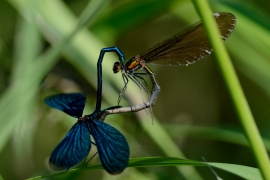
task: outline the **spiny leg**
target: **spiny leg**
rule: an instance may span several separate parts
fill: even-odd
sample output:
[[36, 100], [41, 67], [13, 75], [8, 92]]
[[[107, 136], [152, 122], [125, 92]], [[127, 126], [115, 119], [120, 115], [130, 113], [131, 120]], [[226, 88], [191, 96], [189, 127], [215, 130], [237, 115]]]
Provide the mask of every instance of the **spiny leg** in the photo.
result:
[[127, 85], [129, 81], [127, 77], [124, 73], [123, 71], [122, 76], [122, 78], [124, 82], [124, 86], [119, 95], [118, 100], [118, 106], [120, 103], [121, 99], [125, 92], [127, 88]]
[[[160, 88], [157, 81], [155, 77], [155, 75], [151, 69], [147, 66], [144, 66], [143, 70], [147, 73], [145, 74], [148, 74], [152, 83], [153, 87], [152, 85], [152, 92], [150, 93], [153, 93], [153, 88], [155, 88], [155, 91], [157, 87], [159, 91], [160, 89]], [[152, 107], [151, 105], [150, 109], [152, 120], [152, 125], [153, 123], [153, 116]]]
[[[113, 109], [105, 109], [102, 113], [100, 117], [100, 121], [103, 121], [107, 115], [124, 113], [131, 112], [137, 112], [148, 108], [154, 105], [157, 99], [158, 95], [160, 91], [160, 87], [156, 79], [155, 80], [155, 75], [146, 65], [143, 69], [149, 76], [149, 78], [151, 82], [152, 86], [154, 90], [152, 93], [150, 98], [148, 102], [139, 104], [134, 106], [126, 107], [121, 107]], [[153, 124], [153, 120], [152, 118], [152, 122]], [[128, 75], [127, 73], [126, 75]]]
[[[143, 101], [145, 104], [145, 100], [143, 90], [147, 93], [148, 97], [149, 100], [150, 98], [150, 94], [148, 88], [147, 86], [147, 88], [141, 84], [141, 83], [137, 78], [143, 79], [145, 81], [143, 78], [137, 75], [136, 76], [133, 74], [127, 76], [132, 80], [132, 81], [136, 83], [136, 85], [140, 88], [142, 95]], [[146, 108], [145, 110], [148, 115], [148, 112]], [[153, 120], [153, 117], [152, 118]]]
[[[144, 78], [138, 75], [138, 74], [143, 75], [147, 75], [152, 76], [152, 73], [151, 75], [146, 73], [134, 73], [134, 76], [143, 80], [146, 85], [146, 86], [145, 88], [142, 84], [142, 86], [146, 92], [148, 96], [148, 99], [150, 99], [150, 97], [153, 91], [153, 85], [152, 88], [151, 92], [150, 94], [149, 88], [147, 84], [147, 83]], [[152, 105], [150, 108], [150, 113], [152, 121], [152, 126], [153, 124], [153, 118]], [[148, 112], [146, 108], [145, 110], [148, 115]]]
[[[86, 164], [87, 157], [86, 157], [83, 164], [83, 167], [86, 167], [88, 162], [89, 162], [88, 160]], [[96, 143], [95, 143], [91, 141], [92, 144], [96, 146]], [[96, 155], [95, 153], [94, 157]], [[91, 159], [93, 158], [92, 156]]]
[[[148, 85], [144, 78], [138, 75], [149, 75], [146, 73], [134, 73], [133, 75], [134, 77], [140, 84], [147, 94], [148, 95], [148, 99], [150, 99], [151, 93], [150, 93]], [[146, 86], [143, 86], [140, 81], [139, 82], [137, 78], [139, 78], [144, 81], [144, 82]], [[143, 101], [144, 103], [144, 98]]]
[[[134, 73], [134, 77], [135, 76], [138, 78], [142, 79], [144, 82], [146, 86], [147, 90], [146, 93], [147, 91], [148, 97], [149, 98], [153, 92], [154, 86], [152, 86], [151, 93], [149, 92], [149, 88], [147, 83], [143, 77], [139, 76], [140, 75], [148, 75], [152, 77], [154, 76], [154, 74], [144, 73]], [[152, 105], [150, 108], [150, 112], [152, 120], [152, 125], [153, 123], [153, 118]], [[146, 72], [148, 72], [147, 69]]]
[[[151, 117], [152, 121], [152, 126], [153, 124], [153, 116], [152, 105], [150, 108]], [[152, 94], [154, 90], [154, 86], [152, 86], [151, 90], [151, 94]], [[150, 75], [148, 76], [153, 76], [151, 75]]]
[[147, 83], [144, 78], [139, 75], [149, 75], [146, 73], [133, 73], [134, 76], [140, 78], [144, 83], [145, 84], [145, 88], [149, 90], [148, 84]]
[[[127, 76], [141, 88], [149, 95], [149, 90], [148, 85], [144, 78], [138, 75], [147, 75], [144, 73], [132, 73], [134, 74], [129, 74], [129, 76]], [[146, 86], [143, 85], [137, 78], [138, 78], [144, 81], [144, 82]]]
[[141, 84], [141, 83], [137, 78], [137, 77], [132, 74], [128, 74], [128, 77], [140, 88], [143, 100], [144, 103], [145, 101], [143, 90], [149, 95], [149, 93], [147, 92], [149, 92], [147, 88]]
[[87, 162], [85, 166], [86, 168], [88, 164], [96, 155], [97, 155], [98, 151], [87, 161]]

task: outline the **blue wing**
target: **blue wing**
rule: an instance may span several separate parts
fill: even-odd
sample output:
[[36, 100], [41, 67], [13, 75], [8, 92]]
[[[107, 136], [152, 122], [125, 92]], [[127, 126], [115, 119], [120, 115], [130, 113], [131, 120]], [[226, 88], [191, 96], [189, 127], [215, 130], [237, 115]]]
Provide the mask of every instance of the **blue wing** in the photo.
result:
[[93, 137], [95, 140], [100, 160], [104, 168], [108, 173], [112, 174], [116, 174], [120, 173], [127, 167], [129, 159], [130, 149], [129, 151], [129, 146], [125, 138], [118, 130], [111, 126], [105, 123], [101, 122], [97, 120], [92, 120], [94, 121], [89, 121], [89, 124], [91, 129], [91, 133]]
[[59, 94], [51, 96], [48, 97], [44, 99], [44, 102], [49, 106], [55, 108], [64, 112], [71, 116], [75, 117], [77, 118], [82, 117], [84, 107], [85, 107], [86, 100], [86, 96], [84, 94], [80, 93], [71, 93], [69, 94]]
[[58, 145], [54, 150], [51, 155], [49, 162], [50, 163], [50, 167], [55, 170], [66, 170], [77, 164], [87, 157], [91, 147], [91, 142], [89, 130], [87, 126], [87, 125], [86, 121], [82, 120], [77, 120], [79, 121], [75, 124], [73, 126], [69, 131], [66, 136]]

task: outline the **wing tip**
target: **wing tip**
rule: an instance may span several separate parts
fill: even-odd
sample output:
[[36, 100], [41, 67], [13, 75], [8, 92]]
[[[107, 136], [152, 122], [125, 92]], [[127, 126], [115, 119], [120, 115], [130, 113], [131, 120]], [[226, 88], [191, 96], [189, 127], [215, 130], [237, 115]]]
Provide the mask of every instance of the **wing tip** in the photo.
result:
[[65, 169], [65, 171], [69, 169], [71, 167], [68, 167], [60, 166], [50, 161], [49, 164], [50, 168], [55, 171], [64, 171]]

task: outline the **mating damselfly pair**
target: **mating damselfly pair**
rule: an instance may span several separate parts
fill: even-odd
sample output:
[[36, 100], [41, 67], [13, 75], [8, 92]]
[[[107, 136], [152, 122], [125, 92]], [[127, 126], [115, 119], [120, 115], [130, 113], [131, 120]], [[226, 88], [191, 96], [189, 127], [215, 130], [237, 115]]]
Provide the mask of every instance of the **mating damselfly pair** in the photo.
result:
[[[131, 58], [125, 64], [125, 59], [123, 53], [116, 47], [103, 48], [98, 59], [97, 68], [97, 77], [98, 83], [96, 107], [93, 113], [88, 115], [82, 116], [86, 101], [86, 96], [80, 93], [62, 94], [53, 95], [44, 100], [47, 105], [62, 111], [73, 117], [77, 118], [77, 121], [69, 131], [66, 136], [53, 151], [49, 160], [51, 168], [55, 170], [67, 170], [87, 158], [89, 152], [93, 143], [97, 147], [98, 153], [102, 165], [107, 172], [111, 174], [121, 173], [127, 167], [130, 153], [128, 144], [124, 136], [118, 130], [104, 122], [106, 115], [128, 112], [134, 112], [151, 107], [155, 104], [160, 88], [154, 74], [145, 63], [151, 63], [161, 65], [185, 66], [191, 64], [208, 55], [213, 51], [210, 46], [203, 26], [201, 20], [186, 29], [171, 37], [151, 47], [142, 53]], [[113, 67], [114, 74], [121, 71], [124, 83], [124, 86], [118, 100], [118, 105], [101, 110], [102, 96], [102, 63], [105, 52], [115, 52], [118, 56], [120, 61], [115, 63]], [[127, 87], [129, 79], [133, 81], [142, 89], [146, 91], [150, 94], [149, 101], [145, 102], [141, 104], [128, 107], [123, 107], [119, 106], [119, 102]], [[214, 16], [220, 31], [221, 37], [224, 41], [232, 32], [236, 23], [236, 19], [234, 15], [230, 13], [222, 12], [220, 13], [215, 13]], [[154, 88], [153, 92], [149, 93], [147, 88], [141, 82], [143, 79], [138, 71], [142, 69], [144, 74], [148, 75]], [[90, 134], [94, 138], [95, 143], [91, 142]]]

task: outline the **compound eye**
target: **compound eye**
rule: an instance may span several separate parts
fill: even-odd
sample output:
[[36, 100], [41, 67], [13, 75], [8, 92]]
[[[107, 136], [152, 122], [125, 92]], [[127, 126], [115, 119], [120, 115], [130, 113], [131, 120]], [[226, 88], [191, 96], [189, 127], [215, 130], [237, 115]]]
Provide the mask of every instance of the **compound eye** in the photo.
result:
[[121, 69], [121, 65], [120, 62], [115, 62], [113, 66], [113, 71], [114, 73], [118, 73]]

